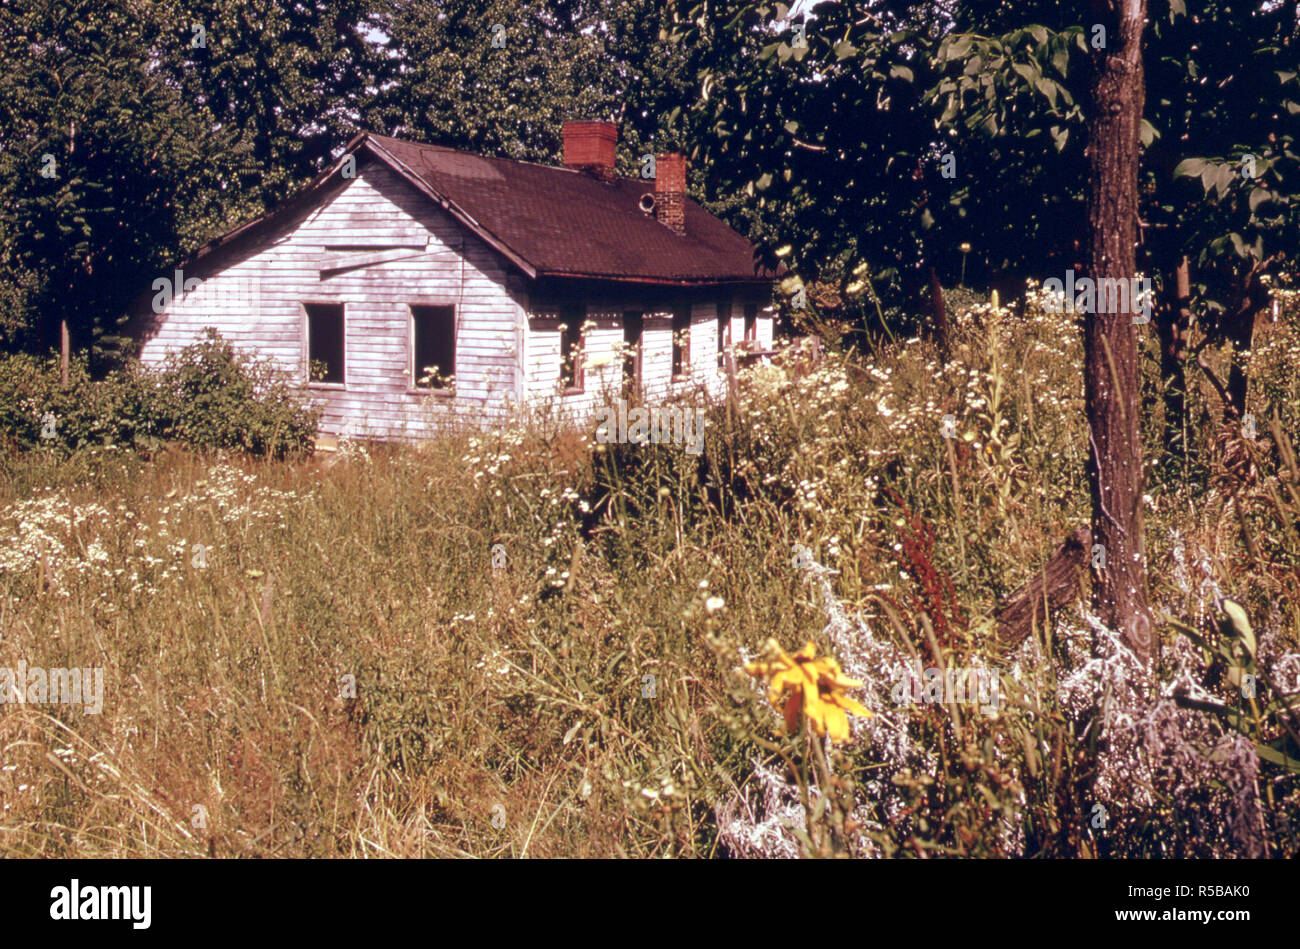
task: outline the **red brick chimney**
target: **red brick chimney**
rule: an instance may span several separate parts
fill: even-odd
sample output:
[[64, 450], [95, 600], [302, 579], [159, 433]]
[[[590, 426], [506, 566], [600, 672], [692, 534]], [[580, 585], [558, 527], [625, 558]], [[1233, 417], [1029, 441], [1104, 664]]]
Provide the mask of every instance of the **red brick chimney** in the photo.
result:
[[686, 157], [679, 153], [669, 153], [656, 156], [655, 202], [655, 214], [659, 222], [679, 235], [685, 235], [684, 208], [686, 185]]
[[565, 167], [584, 171], [605, 181], [612, 181], [616, 176], [615, 171], [618, 135], [616, 125], [608, 122], [594, 121], [570, 121], [563, 124], [563, 163]]

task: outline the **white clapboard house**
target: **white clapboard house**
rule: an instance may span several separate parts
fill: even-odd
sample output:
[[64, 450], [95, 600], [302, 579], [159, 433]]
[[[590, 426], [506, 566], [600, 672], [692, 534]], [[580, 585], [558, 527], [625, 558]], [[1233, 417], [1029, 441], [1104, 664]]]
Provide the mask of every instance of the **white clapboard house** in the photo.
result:
[[323, 433], [378, 438], [419, 438], [451, 419], [483, 425], [524, 406], [547, 402], [580, 418], [609, 403], [610, 392], [649, 404], [720, 392], [724, 351], [766, 351], [772, 345], [772, 274], [757, 267], [750, 243], [685, 195], [686, 161], [680, 154], [657, 155], [654, 181], [616, 175], [617, 127], [600, 121], [565, 124], [563, 168], [492, 158], [371, 134], [357, 135], [340, 159], [286, 204], [208, 244], [174, 273], [160, 278], [133, 312], [132, 329], [147, 365], [201, 339], [209, 326], [245, 351], [271, 358], [301, 381], [322, 408]]

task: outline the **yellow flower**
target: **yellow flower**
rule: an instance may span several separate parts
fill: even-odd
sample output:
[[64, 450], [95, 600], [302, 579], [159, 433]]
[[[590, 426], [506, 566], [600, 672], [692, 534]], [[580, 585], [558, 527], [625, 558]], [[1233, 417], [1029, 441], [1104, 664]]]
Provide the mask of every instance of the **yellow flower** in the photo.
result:
[[769, 639], [764, 650], [765, 659], [746, 664], [744, 669], [751, 675], [765, 679], [769, 684], [768, 700], [783, 713], [787, 732], [792, 733], [797, 730], [801, 710], [819, 736], [829, 736], [832, 742], [843, 743], [849, 740], [848, 714], [871, 718], [872, 712], [845, 694], [847, 690], [862, 687], [862, 683], [845, 677], [837, 661], [831, 657], [815, 658], [816, 646], [811, 640], [793, 656], [785, 653], [774, 639]]

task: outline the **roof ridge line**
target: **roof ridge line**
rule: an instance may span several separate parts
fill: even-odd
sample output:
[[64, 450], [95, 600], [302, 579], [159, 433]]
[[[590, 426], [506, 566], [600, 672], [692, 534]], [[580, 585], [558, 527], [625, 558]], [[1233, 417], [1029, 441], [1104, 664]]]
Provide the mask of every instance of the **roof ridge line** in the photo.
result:
[[[507, 163], [515, 165], [527, 165], [551, 171], [561, 171], [577, 175], [585, 175], [593, 180], [601, 181], [582, 170], [561, 165], [556, 165], [523, 159], [506, 158], [498, 156], [486, 155], [449, 146], [427, 142], [421, 142], [380, 133], [362, 132], [363, 136], [391, 140], [411, 147], [435, 149], [481, 159], [486, 161]], [[642, 180], [636, 176], [617, 175], [615, 182], [636, 182]]]

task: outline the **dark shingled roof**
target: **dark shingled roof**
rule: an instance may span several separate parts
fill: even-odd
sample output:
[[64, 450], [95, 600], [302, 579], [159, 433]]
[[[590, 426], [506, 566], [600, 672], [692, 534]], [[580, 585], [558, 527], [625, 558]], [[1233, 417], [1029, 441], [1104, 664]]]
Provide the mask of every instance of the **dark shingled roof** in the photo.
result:
[[349, 153], [363, 146], [436, 200], [533, 277], [577, 277], [674, 284], [717, 283], [770, 280], [774, 274], [757, 269], [752, 244], [689, 198], [685, 202], [685, 235], [681, 237], [638, 208], [641, 196], [654, 190], [654, 182], [623, 178], [607, 183], [579, 171], [524, 162], [483, 157], [438, 146], [420, 144], [367, 133], [350, 142]]

